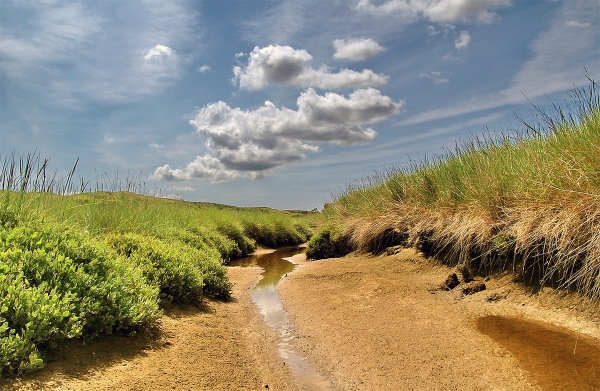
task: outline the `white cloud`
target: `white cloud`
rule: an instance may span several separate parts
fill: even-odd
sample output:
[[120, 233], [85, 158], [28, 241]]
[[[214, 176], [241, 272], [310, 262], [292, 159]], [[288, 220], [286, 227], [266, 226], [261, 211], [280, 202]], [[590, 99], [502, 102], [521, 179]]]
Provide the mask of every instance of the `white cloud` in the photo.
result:
[[174, 185], [169, 188], [169, 189], [174, 191], [185, 192], [192, 192], [197, 190], [188, 186], [180, 186]]
[[566, 22], [566, 26], [576, 28], [587, 28], [591, 26], [591, 23], [589, 22], [581, 22], [573, 20], [571, 20]]
[[428, 74], [426, 73], [421, 73], [419, 77], [426, 78], [433, 80], [435, 84], [440, 84], [444, 83], [449, 82], [449, 79], [447, 78], [442, 77], [442, 73], [438, 71], [433, 71]]
[[374, 141], [376, 137], [376, 131], [363, 125], [380, 121], [399, 112], [403, 105], [402, 101], [396, 102], [372, 88], [356, 90], [347, 97], [333, 93], [317, 94], [315, 90], [310, 89], [302, 93], [297, 100], [298, 110], [295, 111], [284, 107], [280, 109], [268, 101], [261, 107], [253, 111], [244, 111], [239, 108], [232, 108], [223, 102], [212, 103], [201, 109], [191, 123], [200, 134], [207, 137], [206, 145], [211, 152], [198, 157], [184, 168], [173, 169], [168, 165], [157, 168], [153, 175], [155, 179], [177, 180], [202, 179], [212, 182], [217, 182], [240, 177], [259, 178], [270, 173], [274, 168], [305, 159], [307, 152], [315, 152], [319, 150], [318, 144], [326, 142], [342, 145], [362, 144]]
[[115, 140], [115, 138], [110, 135], [111, 134], [106, 133], [105, 132], [104, 139], [107, 143], [113, 143]]
[[496, 16], [493, 10], [500, 7], [513, 5], [511, 0], [390, 0], [378, 5], [373, 4], [371, 0], [359, 0], [356, 6], [357, 10], [380, 16], [393, 14], [399, 17], [406, 23], [413, 23], [421, 19], [425, 19], [439, 24], [462, 22], [491, 23]]
[[167, 59], [171, 57], [176, 57], [175, 52], [169, 47], [161, 44], [157, 44], [156, 46], [148, 50], [145, 54], [144, 59], [147, 63], [160, 62]]
[[205, 64], [197, 68], [197, 71], [201, 73], [211, 72], [211, 67]]
[[154, 142], [152, 143], [149, 144], [149, 145], [151, 148], [160, 149], [164, 147], [165, 146]]
[[368, 69], [358, 72], [347, 69], [343, 69], [336, 73], [332, 73], [330, 68], [324, 65], [317, 69], [312, 68], [309, 64], [313, 57], [305, 50], [296, 50], [289, 46], [272, 45], [263, 48], [255, 47], [250, 54], [247, 65], [243, 67], [234, 66], [234, 80], [238, 82], [240, 89], [257, 90], [266, 86], [269, 82], [306, 87], [318, 87], [324, 89], [333, 89], [349, 87], [354, 88], [362, 88], [372, 86], [380, 86], [386, 84], [388, 77], [383, 75], [379, 75]]
[[459, 50], [465, 50], [468, 46], [471, 40], [471, 38], [468, 32], [466, 31], [461, 31], [459, 38], [455, 41], [455, 47]]
[[352, 39], [334, 40], [333, 44], [336, 50], [333, 58], [348, 59], [355, 61], [365, 60], [365, 59], [376, 55], [385, 49], [375, 41], [369, 38], [370, 39]]

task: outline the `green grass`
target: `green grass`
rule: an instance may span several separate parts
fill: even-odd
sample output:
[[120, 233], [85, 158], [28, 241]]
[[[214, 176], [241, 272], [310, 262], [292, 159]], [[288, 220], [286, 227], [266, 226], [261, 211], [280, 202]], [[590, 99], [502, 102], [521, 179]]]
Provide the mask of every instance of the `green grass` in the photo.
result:
[[529, 280], [574, 290], [600, 299], [600, 96], [596, 84], [592, 81], [587, 88], [573, 90], [573, 107], [559, 108], [550, 113], [539, 110], [535, 123], [523, 122], [524, 130], [515, 134], [495, 134], [472, 138], [455, 149], [425, 162], [364, 179], [359, 185], [352, 185], [333, 203], [326, 207], [330, 225], [339, 225], [350, 239], [353, 249], [377, 252], [390, 245], [416, 246], [428, 254], [437, 256], [448, 264], [458, 265], [465, 275], [509, 269]]
[[[42, 368], [44, 350], [70, 338], [90, 339], [102, 334], [117, 332], [128, 333], [146, 329], [154, 324], [162, 315], [159, 305], [163, 301], [198, 304], [206, 297], [226, 299], [230, 296], [232, 287], [227, 278], [226, 265], [229, 261], [250, 254], [258, 244], [274, 247], [303, 243], [309, 239], [312, 231], [312, 215], [307, 213], [278, 211], [267, 208], [240, 208], [216, 204], [184, 202], [141, 195], [130, 192], [89, 191], [89, 184], [83, 180], [75, 187], [73, 179], [75, 168], [65, 176], [49, 175], [48, 162], [34, 154], [17, 160], [13, 154], [5, 158], [0, 177], [0, 324], [0, 374], [19, 374]], [[137, 179], [127, 179], [117, 175], [108, 185], [96, 183], [95, 188], [140, 190], [141, 182]]]

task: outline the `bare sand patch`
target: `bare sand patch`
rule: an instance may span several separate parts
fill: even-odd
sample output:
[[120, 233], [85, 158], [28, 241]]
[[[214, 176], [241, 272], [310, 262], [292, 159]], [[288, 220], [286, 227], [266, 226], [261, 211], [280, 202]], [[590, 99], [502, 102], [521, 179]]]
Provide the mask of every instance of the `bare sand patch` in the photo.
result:
[[[571, 299], [543, 293], [531, 294], [523, 286], [513, 283], [511, 276], [501, 276], [485, 281], [487, 290], [463, 297], [458, 287], [450, 292], [439, 288], [452, 269], [432, 263], [410, 249], [391, 256], [359, 256], [309, 262], [283, 280], [277, 288], [285, 308], [296, 325], [297, 346], [319, 370], [329, 376], [340, 390], [525, 390], [556, 389], [540, 383], [507, 347], [477, 329], [477, 320], [486, 315], [512, 316], [522, 319], [529, 319], [577, 333], [596, 349], [600, 349], [600, 324], [591, 311], [587, 311]], [[592, 368], [591, 373], [599, 375], [597, 384], [581, 383], [580, 389], [600, 389], [600, 368]]]

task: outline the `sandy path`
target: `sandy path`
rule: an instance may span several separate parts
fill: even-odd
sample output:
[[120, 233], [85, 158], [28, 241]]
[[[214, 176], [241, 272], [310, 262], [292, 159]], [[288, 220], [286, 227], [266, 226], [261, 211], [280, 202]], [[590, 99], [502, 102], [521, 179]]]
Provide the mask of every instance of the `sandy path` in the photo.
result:
[[[533, 296], [506, 277], [487, 281], [488, 290], [464, 298], [457, 291], [434, 290], [448, 275], [451, 269], [431, 264], [410, 249], [392, 256], [343, 258], [306, 263], [280, 283], [277, 289], [285, 307], [296, 326], [297, 346], [319, 370], [333, 380], [339, 390], [531, 390], [546, 389], [585, 390], [600, 389], [600, 322], [589, 315], [584, 316], [570, 300], [542, 294]], [[476, 329], [476, 319], [488, 314], [515, 316], [579, 331], [577, 337], [580, 345], [584, 339], [591, 344], [590, 356], [584, 358], [585, 366], [592, 360], [595, 367], [589, 368], [597, 379], [578, 384], [575, 373], [557, 374], [560, 381], [575, 378], [575, 382], [562, 387], [557, 381], [548, 386], [530, 373], [528, 365], [523, 365], [502, 345]], [[533, 375], [554, 375], [563, 368], [550, 365], [544, 365]]]

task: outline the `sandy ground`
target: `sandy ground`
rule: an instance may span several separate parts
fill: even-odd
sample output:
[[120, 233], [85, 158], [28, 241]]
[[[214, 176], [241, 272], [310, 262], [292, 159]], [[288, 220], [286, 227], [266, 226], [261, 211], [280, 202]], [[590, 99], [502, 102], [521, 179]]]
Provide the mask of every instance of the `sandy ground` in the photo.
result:
[[[545, 291], [533, 294], [506, 275], [483, 281], [488, 289], [465, 297], [461, 292], [463, 284], [450, 291], [437, 289], [452, 270], [429, 261], [408, 248], [390, 256], [374, 257], [351, 257], [305, 263], [277, 286], [283, 304], [296, 327], [296, 345], [322, 373], [326, 374], [340, 390], [600, 390], [600, 319], [585, 300], [574, 295], [557, 296]], [[514, 328], [502, 333], [499, 341], [487, 335], [496, 324], [487, 320], [507, 319]], [[514, 342], [502, 340], [506, 335], [526, 340]], [[585, 340], [587, 351], [581, 350]]]
[[[437, 289], [452, 270], [422, 258], [412, 250], [402, 250], [387, 256], [365, 256], [307, 262], [300, 255], [293, 259], [302, 265], [282, 280], [277, 289], [289, 317], [295, 324], [293, 343], [298, 351], [340, 390], [600, 390], [600, 317], [584, 300], [574, 295], [555, 295], [545, 291], [532, 293], [506, 275], [484, 281], [487, 290], [468, 296], [461, 295], [461, 285], [449, 292]], [[235, 283], [232, 302], [207, 302], [204, 308], [174, 306], [166, 309], [160, 327], [151, 333], [132, 337], [109, 336], [85, 345], [75, 341], [52, 353], [46, 369], [11, 381], [0, 380], [0, 390], [257, 390], [299, 390], [293, 375], [278, 354], [278, 335], [266, 325], [251, 298], [251, 289], [259, 278], [260, 268], [229, 268], [230, 280]], [[542, 339], [543, 351], [520, 349], [522, 342], [492, 337], [494, 330], [502, 326], [502, 319], [509, 320], [510, 331], [500, 335]], [[559, 345], [565, 340], [566, 351], [574, 351], [575, 364], [561, 360], [571, 353], [554, 355], [553, 347]]]

